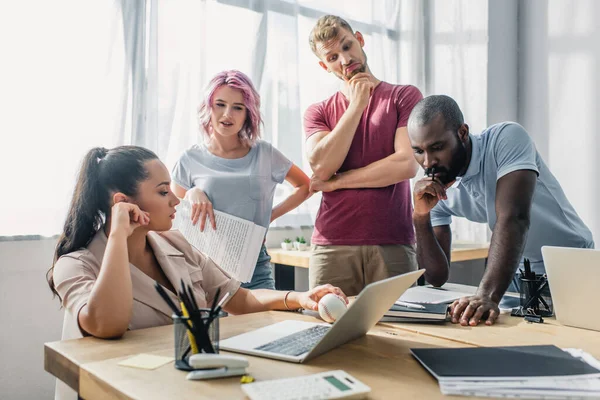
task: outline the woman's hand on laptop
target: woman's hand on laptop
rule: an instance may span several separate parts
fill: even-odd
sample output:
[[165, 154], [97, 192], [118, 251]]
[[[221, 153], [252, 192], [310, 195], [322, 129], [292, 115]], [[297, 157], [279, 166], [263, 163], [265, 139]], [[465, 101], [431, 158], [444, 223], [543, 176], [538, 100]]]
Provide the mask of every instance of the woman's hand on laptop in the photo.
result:
[[298, 292], [298, 301], [301, 307], [308, 310], [318, 311], [318, 303], [321, 298], [327, 294], [332, 293], [342, 298], [348, 305], [348, 300], [346, 296], [341, 289], [330, 284], [317, 286], [306, 292]]
[[451, 304], [450, 309], [451, 323], [459, 323], [463, 326], [477, 326], [482, 319], [486, 319], [486, 325], [493, 325], [500, 314], [498, 303], [494, 302], [490, 297], [479, 295], [474, 295], [476, 296], [464, 297]]

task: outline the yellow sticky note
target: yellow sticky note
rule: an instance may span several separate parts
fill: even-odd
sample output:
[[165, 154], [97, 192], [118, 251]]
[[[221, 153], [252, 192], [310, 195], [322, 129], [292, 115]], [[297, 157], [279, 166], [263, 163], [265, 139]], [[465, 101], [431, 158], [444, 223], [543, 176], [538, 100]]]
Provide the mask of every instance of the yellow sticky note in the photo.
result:
[[150, 370], [155, 369], [161, 366], [171, 362], [175, 359], [172, 357], [161, 356], [148, 354], [140, 354], [129, 358], [118, 363], [117, 365], [137, 368]]

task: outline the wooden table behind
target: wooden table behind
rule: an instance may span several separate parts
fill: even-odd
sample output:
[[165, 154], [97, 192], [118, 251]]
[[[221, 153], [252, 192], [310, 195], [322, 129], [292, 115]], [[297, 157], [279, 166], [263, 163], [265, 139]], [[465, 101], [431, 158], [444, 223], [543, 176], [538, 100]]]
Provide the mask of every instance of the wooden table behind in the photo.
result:
[[[271, 263], [304, 268], [309, 268], [309, 260], [311, 252], [310, 250], [303, 251], [291, 250], [285, 250], [278, 248], [271, 248], [267, 250], [271, 258]], [[475, 244], [469, 245], [461, 244], [461, 247], [453, 248], [451, 252], [451, 258], [452, 262], [459, 262], [463, 261], [488, 258], [489, 244]]]

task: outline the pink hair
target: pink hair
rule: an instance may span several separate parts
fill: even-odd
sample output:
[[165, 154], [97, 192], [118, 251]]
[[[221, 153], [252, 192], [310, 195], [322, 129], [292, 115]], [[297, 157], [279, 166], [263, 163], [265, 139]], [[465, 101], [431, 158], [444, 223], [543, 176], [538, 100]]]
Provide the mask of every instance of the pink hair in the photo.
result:
[[245, 106], [247, 111], [246, 120], [238, 135], [242, 142], [252, 146], [261, 137], [260, 127], [262, 120], [260, 113], [260, 97], [248, 76], [241, 72], [236, 70], [229, 70], [218, 73], [209, 83], [206, 89], [204, 98], [198, 109], [198, 117], [200, 128], [209, 138], [212, 132], [211, 121], [211, 112], [215, 93], [218, 88], [225, 85], [242, 92]]

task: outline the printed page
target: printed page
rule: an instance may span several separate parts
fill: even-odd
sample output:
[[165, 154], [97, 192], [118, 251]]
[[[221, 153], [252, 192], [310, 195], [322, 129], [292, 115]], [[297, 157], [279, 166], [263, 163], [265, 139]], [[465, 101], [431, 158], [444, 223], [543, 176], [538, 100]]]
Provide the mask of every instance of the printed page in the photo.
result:
[[229, 274], [242, 282], [249, 282], [253, 274], [262, 241], [266, 232], [266, 228], [257, 225], [252, 222], [216, 210], [214, 210], [217, 229], [215, 231], [207, 220], [204, 232], [200, 232], [199, 223], [192, 225], [191, 216], [191, 205], [186, 201], [182, 201], [177, 208], [176, 217], [172, 228], [179, 230], [193, 246], [210, 257], [213, 261]]
[[414, 303], [436, 304], [449, 303], [462, 297], [472, 295], [469, 293], [457, 292], [449, 290], [433, 288], [426, 286], [415, 286], [406, 290], [398, 300], [399, 301]]

